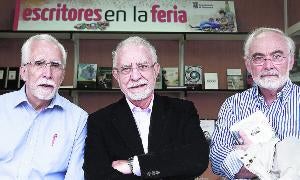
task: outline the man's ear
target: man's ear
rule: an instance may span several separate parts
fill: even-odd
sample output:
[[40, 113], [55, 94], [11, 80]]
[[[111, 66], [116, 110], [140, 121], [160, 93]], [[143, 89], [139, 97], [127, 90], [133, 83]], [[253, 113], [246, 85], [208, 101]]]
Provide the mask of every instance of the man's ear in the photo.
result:
[[290, 56], [290, 61], [288, 61], [289, 65], [289, 70], [292, 70], [293, 67], [295, 62], [295, 59], [293, 55]]
[[250, 74], [252, 73], [251, 68], [251, 64], [250, 60], [244, 58], [245, 65], [247, 70]]
[[117, 71], [118, 70], [113, 69], [115, 70], [112, 70], [112, 74], [114, 78], [118, 81], [119, 81], [119, 75]]
[[156, 79], [159, 74], [160, 70], [160, 66], [157, 62], [154, 66], [155, 78], [156, 76]]
[[27, 73], [28, 75], [27, 68], [24, 66], [20, 66], [19, 70], [21, 79], [24, 81], [27, 81]]
[[62, 74], [63, 72], [62, 76], [61, 81], [59, 85], [61, 85], [64, 79], [66, 70], [64, 68], [63, 70]]

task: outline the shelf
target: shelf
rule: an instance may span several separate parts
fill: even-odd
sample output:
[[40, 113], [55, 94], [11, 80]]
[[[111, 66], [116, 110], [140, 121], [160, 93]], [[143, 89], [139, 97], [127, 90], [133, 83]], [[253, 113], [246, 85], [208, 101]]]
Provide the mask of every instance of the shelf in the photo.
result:
[[[196, 93], [232, 93], [241, 92], [245, 90], [245, 89], [238, 90], [220, 89], [205, 89], [197, 90], [187, 89], [187, 87], [183, 86], [181, 87], [173, 87], [165, 89], [155, 89], [155, 92], [177, 92]], [[62, 91], [87, 92], [120, 92], [122, 91], [118, 88], [110, 89], [97, 89], [91, 88], [87, 89], [77, 88], [61, 88], [58, 90]], [[0, 90], [3, 91], [7, 91], [5, 90]]]
[[[63, 39], [66, 44], [73, 61], [70, 67], [65, 71], [68, 75], [66, 83], [70, 86], [64, 86], [59, 89], [60, 94], [67, 98], [74, 103], [84, 108], [87, 112], [92, 113], [100, 107], [104, 107], [114, 101], [123, 95], [120, 89], [92, 89], [76, 88], [78, 65], [80, 63], [98, 64], [100, 66], [111, 66], [111, 50], [116, 46], [116, 40], [120, 41], [134, 35], [144, 37], [154, 43], [157, 47], [160, 62], [166, 67], [170, 67], [177, 66], [179, 70], [179, 81], [182, 86], [165, 89], [156, 89], [155, 92], [159, 94], [193, 101], [196, 105], [197, 110], [200, 112], [202, 117], [217, 117], [217, 113], [218, 108], [210, 108], [213, 107], [219, 107], [224, 99], [243, 90], [209, 89], [193, 90], [184, 86], [184, 64], [195, 65], [199, 63], [204, 67], [205, 72], [217, 72], [220, 76], [219, 88], [227, 88], [224, 70], [229, 67], [236, 68], [241, 68], [242, 62], [240, 59], [242, 46], [242, 42], [247, 36], [247, 32], [229, 33], [197, 32], [174, 32], [170, 33], [162, 32], [102, 32], [80, 31], [35, 31], [0, 31], [0, 38], [23, 38], [19, 40], [9, 39], [1, 39], [8, 42], [9, 47], [21, 46], [22, 40], [36, 34], [48, 33], [59, 39]], [[222, 48], [221, 55], [229, 59], [220, 61], [218, 56], [212, 57], [215, 53], [216, 48]], [[19, 55], [14, 58], [14, 63], [19, 64]], [[14, 91], [12, 90], [0, 90], [0, 93], [4, 93]], [[9, 57], [9, 54], [4, 53], [4, 57]], [[222, 49], [224, 47], [231, 50], [230, 51]], [[7, 52], [15, 54], [13, 50]], [[219, 63], [212, 63], [214, 61]]]
[[40, 34], [45, 33], [52, 35], [59, 39], [117, 39], [125, 39], [130, 36], [135, 36], [133, 35], [141, 36], [147, 39], [158, 40], [183, 40], [181, 39], [190, 40], [244, 40], [248, 34], [246, 32], [228, 33], [224, 33], [202, 32], [188, 32], [190, 33], [182, 32], [170, 32], [172, 33], [164, 32], [104, 32], [106, 31], [101, 32], [79, 31], [0, 31], [0, 38], [14, 38], [18, 39], [23, 38], [28, 38], [36, 34]]
[[111, 32], [74, 32], [72, 33], [74, 38], [83, 39], [125, 39], [130, 36], [141, 36], [147, 39], [167, 40], [178, 40], [183, 38], [184, 36], [184, 34], [180, 33], [152, 33], [130, 32], [132, 33], [124, 32], [119, 32], [115, 33]]
[[246, 89], [235, 90], [227, 89], [203, 89], [201, 90], [187, 90], [187, 92], [192, 93], [235, 93], [245, 91]]
[[249, 33], [243, 32], [239, 32], [241, 33], [187, 33], [185, 34], [186, 38], [184, 39], [189, 40], [245, 40], [248, 34]]
[[130, 36], [136, 35], [141, 36], [142, 36], [147, 39], [171, 40], [178, 40], [182, 39], [189, 40], [243, 40], [247, 37], [247, 33], [246, 32], [236, 33], [213, 33], [209, 32], [193, 33], [194, 32], [188, 33], [173, 33], [175, 32], [170, 33], [152, 32], [154, 33], [144, 32], [130, 32], [132, 33], [125, 32], [119, 33], [121, 32], [112, 33], [114, 32], [75, 32], [74, 31], [73, 36], [78, 38], [81, 39], [124, 39]]
[[46, 33], [51, 35], [59, 39], [70, 39], [72, 38], [72, 34], [69, 32], [65, 32], [59, 31], [55, 32], [51, 31], [52, 32], [46, 31], [40, 31], [36, 32], [26, 31], [0, 31], [0, 38], [17, 39], [29, 38], [30, 37], [34, 35], [39, 34]]

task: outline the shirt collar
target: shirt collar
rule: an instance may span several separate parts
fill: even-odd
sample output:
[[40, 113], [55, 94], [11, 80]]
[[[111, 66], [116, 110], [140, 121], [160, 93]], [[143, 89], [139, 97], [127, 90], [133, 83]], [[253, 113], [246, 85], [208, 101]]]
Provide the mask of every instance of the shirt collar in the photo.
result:
[[286, 83], [283, 89], [281, 90], [283, 91], [278, 92], [281, 94], [278, 94], [278, 97], [281, 97], [281, 100], [284, 101], [289, 97], [289, 95], [291, 92], [293, 85], [293, 84], [290, 79], [286, 82]]
[[62, 98], [58, 93], [57, 91], [53, 98], [51, 102], [47, 108], [54, 108], [56, 106], [63, 109], [63, 107], [64, 107]]
[[[27, 98], [25, 91], [25, 84], [21, 89], [17, 91], [17, 97], [15, 101], [14, 102], [13, 106], [16, 107], [26, 102], [28, 104], [30, 104]], [[48, 106], [47, 108], [55, 108], [53, 107], [57, 106], [61, 108], [65, 107], [63, 105], [62, 97], [57, 93], [56, 93], [53, 98], [51, 102]]]
[[25, 84], [21, 89], [17, 91], [17, 97], [13, 103], [14, 108], [15, 107], [25, 102], [29, 103], [28, 102], [27, 97], [25, 91]]
[[[290, 79], [285, 83], [285, 84], [281, 91], [280, 90], [277, 94], [277, 98], [278, 98], [282, 101], [289, 97], [289, 94], [292, 89], [292, 84], [293, 84]], [[262, 96], [259, 92], [259, 87], [256, 85], [254, 85], [253, 96], [256, 98], [262, 99], [263, 101], [263, 97]]]
[[141, 109], [141, 108], [136, 106], [130, 102], [128, 98], [126, 96], [126, 100], [129, 106], [131, 111], [134, 112], [138, 111], [142, 111], [150, 113], [152, 110], [154, 98], [154, 95], [152, 95], [152, 99], [149, 105], [146, 109]]

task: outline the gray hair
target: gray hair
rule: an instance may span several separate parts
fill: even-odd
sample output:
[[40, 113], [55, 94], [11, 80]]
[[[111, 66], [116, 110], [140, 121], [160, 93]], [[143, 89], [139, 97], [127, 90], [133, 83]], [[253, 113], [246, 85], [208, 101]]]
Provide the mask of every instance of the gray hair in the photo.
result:
[[157, 61], [157, 56], [155, 48], [150, 44], [150, 42], [143, 38], [136, 36], [132, 36], [134, 37], [130, 37], [122, 41], [117, 45], [116, 50], [115, 49], [112, 53], [113, 65], [113, 67], [116, 67], [120, 49], [127, 46], [134, 45], [138, 46], [139, 45], [143, 46], [148, 49], [149, 49], [150, 53], [153, 63], [156, 63]]
[[275, 28], [260, 27], [251, 32], [247, 38], [244, 44], [244, 57], [246, 60], [248, 56], [249, 58], [249, 50], [250, 46], [255, 38], [259, 35], [263, 33], [269, 32], [273, 32], [278, 34], [282, 36], [285, 40], [290, 51], [291, 55], [294, 55], [295, 51], [295, 44], [293, 40], [291, 38], [284, 34], [284, 32], [279, 29]]
[[66, 65], [67, 53], [65, 49], [61, 43], [55, 38], [52, 36], [48, 34], [39, 34], [31, 37], [27, 40], [26, 41], [23, 45], [21, 49], [21, 64], [23, 65], [30, 61], [29, 58], [31, 51], [31, 46], [34, 41], [44, 40], [50, 42], [54, 43], [59, 49], [63, 57], [62, 62], [64, 66]]

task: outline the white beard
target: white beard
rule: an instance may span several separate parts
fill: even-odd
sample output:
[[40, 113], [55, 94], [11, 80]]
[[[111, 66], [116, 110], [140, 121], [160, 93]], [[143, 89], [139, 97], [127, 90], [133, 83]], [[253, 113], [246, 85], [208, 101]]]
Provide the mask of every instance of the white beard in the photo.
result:
[[[148, 81], [144, 79], [143, 79], [137, 82], [133, 82], [129, 83], [126, 89], [122, 89], [121, 87], [121, 91], [125, 94], [125, 96], [132, 100], [136, 100], [134, 101], [146, 99], [148, 97], [153, 93], [155, 84], [148, 84]], [[138, 86], [143, 84], [146, 84], [146, 89], [144, 91], [140, 92], [134, 92], [134, 93], [127, 91], [127, 89], [133, 87]]]
[[[42, 100], [49, 100], [53, 98], [58, 90], [58, 88], [55, 82], [50, 80], [46, 80], [42, 79], [43, 80], [38, 80], [35, 84], [31, 85], [29, 85], [29, 87], [31, 90], [33, 95], [39, 99]], [[40, 87], [41, 84], [47, 84], [53, 86], [53, 90], [50, 91], [50, 90], [43, 89], [43, 87]]]
[[49, 92], [50, 91], [46, 91], [38, 87], [39, 88], [34, 89], [32, 92], [34, 96], [41, 100], [51, 100], [55, 95], [57, 91], [56, 89], [55, 91], [55, 89]]
[[265, 72], [267, 71], [262, 72], [258, 75], [254, 77], [253, 78], [254, 82], [260, 87], [264, 88], [265, 89], [269, 89], [276, 90], [284, 86], [284, 84], [288, 81], [289, 77], [289, 70], [287, 70], [287, 72], [283, 75], [279, 75], [279, 77], [278, 78], [274, 77], [269, 77], [261, 78], [260, 76], [264, 74], [277, 74], [278, 76], [278, 72], [272, 71], [271, 71]]
[[[145, 91], [141, 92], [134, 93], [128, 92], [126, 93], [129, 99], [136, 100], [141, 100], [145, 99], [151, 95], [153, 91], [153, 87], [152, 89], [150, 85], [147, 85], [147, 87]], [[123, 93], [125, 94], [124, 91]]]

